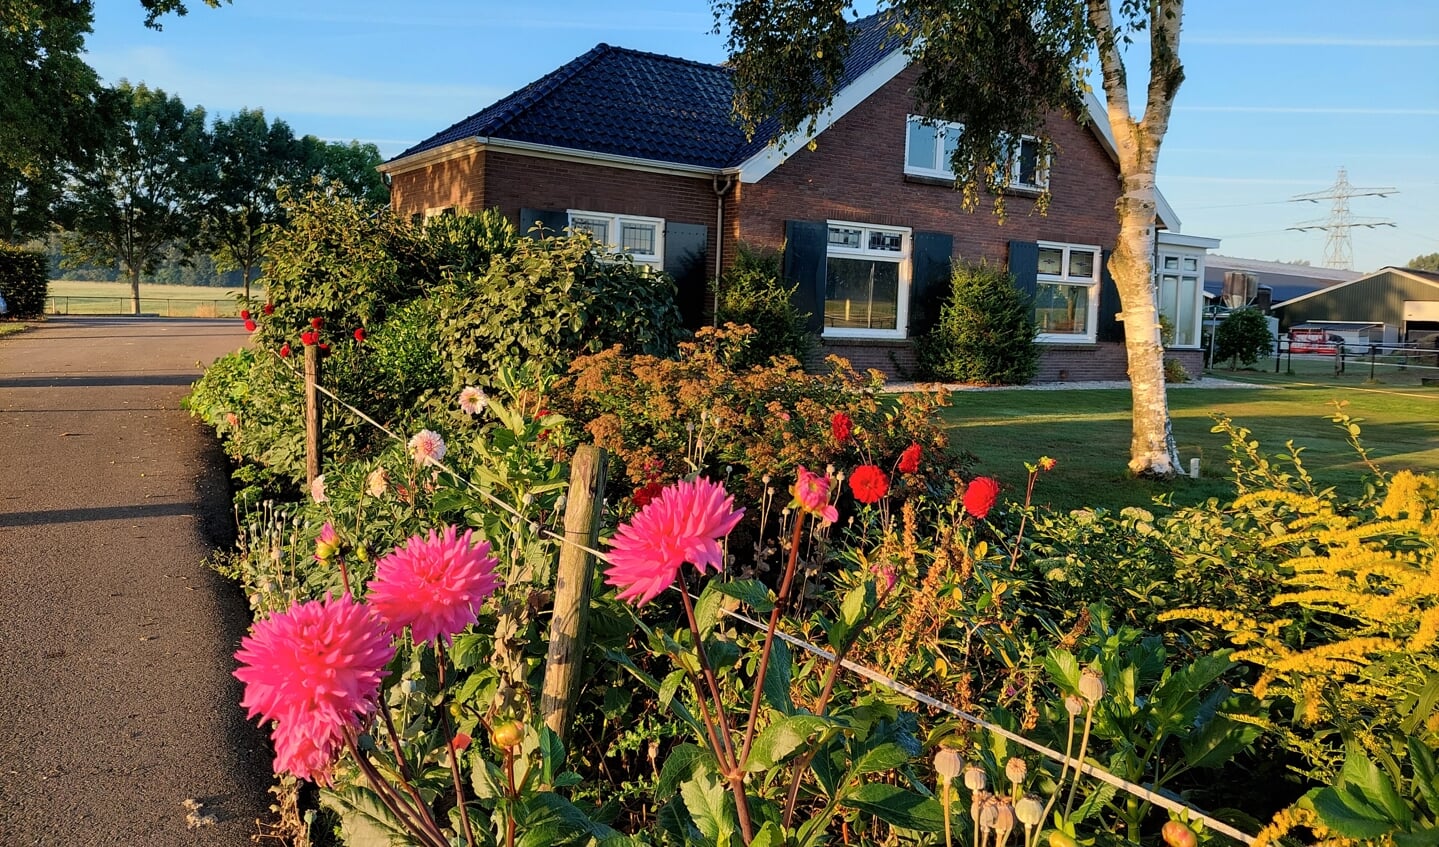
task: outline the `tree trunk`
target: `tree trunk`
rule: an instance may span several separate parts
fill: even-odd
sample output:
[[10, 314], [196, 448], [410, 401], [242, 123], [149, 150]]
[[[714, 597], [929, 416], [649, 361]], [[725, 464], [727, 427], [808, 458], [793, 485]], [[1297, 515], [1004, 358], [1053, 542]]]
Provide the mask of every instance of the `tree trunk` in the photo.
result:
[[1155, 204], [1152, 172], [1147, 179], [1135, 180], [1132, 188], [1126, 180], [1126, 190], [1117, 205], [1121, 231], [1109, 267], [1120, 294], [1128, 368], [1132, 393], [1132, 431], [1129, 470], [1136, 475], [1167, 479], [1175, 476], [1180, 466], [1170, 427], [1163, 363], [1163, 348], [1153, 278], [1153, 259]]
[[244, 305], [242, 308], [249, 308], [250, 304], [250, 274], [251, 266], [247, 264], [242, 267], [242, 275], [244, 290]]
[[132, 314], [137, 316], [141, 314], [140, 285], [140, 268], [136, 266], [128, 269], [129, 271], [132, 299]]

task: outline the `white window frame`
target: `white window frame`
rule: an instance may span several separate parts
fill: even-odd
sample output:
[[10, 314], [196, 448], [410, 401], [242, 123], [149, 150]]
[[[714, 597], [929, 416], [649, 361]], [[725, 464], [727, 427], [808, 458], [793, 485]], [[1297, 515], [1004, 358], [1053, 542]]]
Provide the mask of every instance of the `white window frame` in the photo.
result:
[[[1176, 306], [1182, 280], [1186, 277], [1195, 279], [1196, 301], [1192, 305], [1194, 315], [1190, 332], [1193, 342], [1189, 344], [1178, 344], [1179, 327], [1175, 327], [1175, 343], [1170, 346], [1175, 349], [1199, 349], [1202, 345], [1204, 262], [1206, 251], [1202, 249], [1188, 249], [1166, 245], [1156, 247], [1154, 267], [1155, 301], [1159, 316], [1163, 316], [1164, 277], [1174, 278]], [[1175, 259], [1175, 268], [1166, 268], [1166, 259]], [[1186, 260], [1192, 261], [1193, 267], [1186, 267]]]
[[435, 218], [459, 215], [456, 206], [450, 205], [448, 206], [426, 208], [423, 213], [423, 222], [427, 223]]
[[[945, 154], [945, 138], [949, 131], [959, 132], [963, 124], [932, 119], [923, 116], [910, 114], [907, 118], [904, 146], [904, 173], [909, 175], [942, 179], [954, 181], [955, 174], [948, 158]], [[933, 134], [935, 145], [935, 156], [931, 162], [911, 162], [909, 158], [911, 133], [928, 131]]]
[[[1061, 274], [1036, 273], [1036, 297], [1038, 293], [1038, 286], [1047, 283], [1088, 287], [1089, 291], [1085, 333], [1047, 333], [1040, 331], [1036, 341], [1047, 343], [1094, 343], [1096, 339], [1099, 305], [1100, 282], [1102, 277], [1103, 252], [1100, 246], [1042, 241], [1037, 243], [1038, 249], [1061, 249]], [[1087, 278], [1071, 276], [1069, 272], [1071, 251], [1084, 251], [1093, 253], [1092, 276]]]
[[[895, 329], [873, 329], [823, 326], [823, 337], [837, 339], [907, 339], [908, 305], [911, 282], [912, 228], [887, 226], [850, 221], [829, 220], [826, 229], [826, 267], [830, 258], [843, 258], [864, 259], [891, 262], [898, 265], [898, 278]], [[828, 244], [828, 233], [831, 228], [858, 229], [862, 231], [860, 249]], [[875, 232], [901, 236], [901, 250], [893, 251], [872, 249], [868, 247], [870, 234]], [[828, 296], [818, 305], [822, 312], [827, 310]]]
[[[1011, 181], [1007, 189], [1014, 190], [1042, 191], [1048, 188], [1049, 178], [1049, 163], [1042, 155], [1041, 142], [1036, 136], [1024, 135], [1020, 139], [1020, 146], [1016, 148], [1007, 166], [1009, 176]], [[1024, 142], [1032, 142], [1035, 146], [1035, 182], [1031, 183], [1020, 182], [1020, 164]]]
[[[608, 234], [607, 242], [604, 246], [609, 250], [616, 253], [624, 253], [632, 258], [635, 263], [645, 265], [658, 270], [663, 270], [665, 219], [659, 218], [572, 209], [567, 210], [569, 226], [574, 229], [577, 218], [605, 222]], [[638, 224], [654, 227], [655, 237], [654, 252], [649, 254], [626, 251], [619, 245], [624, 224]]]

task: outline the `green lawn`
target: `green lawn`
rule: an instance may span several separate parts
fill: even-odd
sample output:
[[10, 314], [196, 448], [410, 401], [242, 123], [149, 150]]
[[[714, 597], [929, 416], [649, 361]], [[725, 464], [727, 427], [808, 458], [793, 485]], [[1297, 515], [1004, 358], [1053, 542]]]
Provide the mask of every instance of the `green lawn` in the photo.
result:
[[0, 322], [0, 338], [22, 332], [29, 328], [27, 324], [20, 322]]
[[1113, 508], [1149, 504], [1154, 496], [1170, 492], [1178, 505], [1233, 493], [1227, 479], [1227, 439], [1211, 431], [1214, 415], [1223, 413], [1252, 432], [1266, 454], [1282, 453], [1288, 439], [1305, 448], [1305, 463], [1318, 482], [1357, 493], [1361, 484], [1362, 464], [1329, 419], [1335, 400], [1347, 401], [1349, 414], [1360, 420], [1365, 447], [1384, 469], [1439, 470], [1439, 388], [1423, 388], [1403, 383], [1364, 384], [1369, 370], [1335, 380], [1331, 362], [1328, 374], [1282, 375], [1260, 372], [1215, 372], [1213, 376], [1259, 384], [1258, 388], [1172, 389], [1169, 394], [1174, 435], [1186, 469], [1194, 456], [1201, 459], [1201, 479], [1161, 483], [1132, 479], [1126, 475], [1130, 426], [1129, 390], [1010, 390], [954, 393], [952, 406], [944, 410], [954, 448], [971, 451], [979, 459], [975, 472], [998, 477], [1016, 499], [1022, 498], [1026, 463], [1046, 454], [1058, 460], [1058, 468], [1040, 478], [1034, 500], [1064, 509], [1097, 506]]
[[[243, 289], [231, 288], [149, 284], [141, 283], [141, 309], [143, 313], [175, 317], [225, 317], [237, 315], [240, 308], [238, 301]], [[125, 314], [131, 311], [129, 283], [51, 280], [46, 311], [52, 314]], [[264, 290], [252, 287], [252, 298], [263, 298]]]

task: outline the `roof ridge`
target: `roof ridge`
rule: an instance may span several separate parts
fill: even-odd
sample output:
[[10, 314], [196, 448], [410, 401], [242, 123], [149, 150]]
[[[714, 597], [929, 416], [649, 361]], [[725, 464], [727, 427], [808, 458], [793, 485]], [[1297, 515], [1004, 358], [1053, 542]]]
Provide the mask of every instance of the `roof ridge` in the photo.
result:
[[[516, 102], [507, 105], [513, 108], [499, 108], [491, 119], [490, 134], [494, 134], [516, 119], [605, 54], [623, 49], [601, 42], [585, 53], [516, 92], [512, 96]], [[487, 108], [492, 109], [503, 104], [503, 100]], [[521, 98], [516, 95], [527, 92], [527, 96]]]
[[653, 59], [659, 59], [681, 64], [702, 68], [708, 70], [719, 70], [728, 73], [733, 73], [732, 69], [721, 63], [706, 62], [694, 59], [655, 52], [620, 46], [612, 46], [610, 50]]

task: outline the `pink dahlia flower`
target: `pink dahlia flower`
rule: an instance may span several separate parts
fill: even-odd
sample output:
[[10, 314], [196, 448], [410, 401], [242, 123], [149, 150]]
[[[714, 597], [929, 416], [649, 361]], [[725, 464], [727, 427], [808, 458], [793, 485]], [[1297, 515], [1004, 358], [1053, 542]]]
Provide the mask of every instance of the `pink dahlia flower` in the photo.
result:
[[441, 462], [446, 454], [446, 445], [441, 435], [425, 428], [413, 436], [408, 443], [409, 452], [416, 464], [424, 465]]
[[346, 596], [292, 605], [290, 609], [257, 622], [235, 655], [241, 666], [233, 674], [246, 685], [241, 703], [250, 717], [275, 722], [276, 772], [289, 771], [302, 778], [325, 780], [346, 733], [358, 728], [361, 717], [374, 711], [385, 667], [396, 653], [391, 639], [371, 609]]
[[486, 542], [472, 543], [473, 529], [458, 535], [455, 526], [449, 526], [441, 533], [431, 530], [428, 536], [416, 535], [377, 562], [375, 578], [369, 583], [369, 601], [396, 634], [409, 625], [415, 645], [438, 638], [449, 644], [453, 636], [477, 620], [477, 610], [500, 584], [494, 573], [497, 560], [490, 555], [491, 545]]
[[718, 541], [732, 531], [744, 514], [744, 509], [735, 509], [733, 499], [720, 483], [701, 478], [693, 481], [680, 481], [665, 488], [627, 523], [621, 526], [609, 543], [612, 548], [606, 582], [623, 590], [617, 596], [638, 606], [648, 602], [674, 583], [681, 565], [688, 560], [702, 571], [707, 567], [720, 571], [724, 556]]
[[320, 562], [325, 562], [339, 550], [340, 540], [332, 522], [327, 521], [323, 525], [316, 541], [316, 551], [313, 557]]
[[310, 493], [314, 502], [317, 504], [328, 502], [325, 478], [325, 474], [318, 474], [311, 483], [310, 488]]
[[487, 396], [483, 390], [474, 386], [466, 386], [461, 391], [458, 398], [458, 407], [465, 413], [472, 416], [483, 410], [488, 400]]
[[826, 523], [834, 523], [838, 518], [837, 508], [829, 503], [830, 477], [814, 474], [801, 465], [797, 470], [797, 479], [792, 491], [795, 496], [795, 502], [801, 509], [814, 515]]

